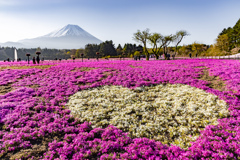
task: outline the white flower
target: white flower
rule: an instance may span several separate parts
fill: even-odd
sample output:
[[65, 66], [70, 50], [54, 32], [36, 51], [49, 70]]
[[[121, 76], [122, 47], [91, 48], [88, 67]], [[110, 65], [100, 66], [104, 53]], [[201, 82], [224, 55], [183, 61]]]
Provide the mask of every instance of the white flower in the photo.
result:
[[200, 89], [186, 85], [178, 84], [171, 85], [171, 84], [164, 85], [160, 85], [148, 87], [139, 87], [134, 90], [118, 86], [105, 86], [97, 88], [80, 91], [69, 98], [70, 100], [66, 106], [73, 112], [70, 113], [79, 118], [82, 122], [89, 121], [93, 124], [93, 127], [100, 127], [112, 124], [126, 132], [130, 132], [133, 137], [140, 137], [142, 136], [158, 140], [166, 144], [175, 144], [183, 148], [189, 147], [189, 141], [194, 141], [199, 134], [199, 131], [203, 129], [208, 125], [217, 125], [217, 119], [226, 117], [229, 115], [227, 103], [223, 100], [219, 100], [217, 96], [207, 93]]

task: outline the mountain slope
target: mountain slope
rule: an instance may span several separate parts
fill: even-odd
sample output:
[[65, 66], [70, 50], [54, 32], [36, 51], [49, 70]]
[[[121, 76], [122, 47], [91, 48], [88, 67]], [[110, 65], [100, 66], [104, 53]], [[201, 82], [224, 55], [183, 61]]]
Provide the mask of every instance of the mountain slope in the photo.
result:
[[10, 42], [0, 43], [0, 46], [7, 47], [11, 47], [22, 48], [26, 47], [21, 43], [17, 42], [12, 42], [8, 41]]
[[[8, 42], [8, 44], [13, 44], [13, 46], [18, 48], [38, 48], [36, 47], [47, 48], [66, 49], [73, 49], [84, 48], [86, 44], [98, 44], [102, 41], [98, 39], [87, 32], [80, 27], [76, 25], [71, 25], [69, 24], [58, 30], [52, 32], [43, 36], [38, 37], [31, 39], [26, 39], [18, 41], [19, 42]], [[1, 44], [2, 46], [6, 46], [6, 44]], [[18, 44], [14, 46], [14, 44], [14, 43]]]
[[52, 32], [42, 37], [56, 37], [71, 36], [76, 36], [85, 37], [94, 38], [92, 37], [97, 38], [93, 36], [81, 28], [77, 25], [69, 25], [71, 24], [67, 25], [60, 29]]

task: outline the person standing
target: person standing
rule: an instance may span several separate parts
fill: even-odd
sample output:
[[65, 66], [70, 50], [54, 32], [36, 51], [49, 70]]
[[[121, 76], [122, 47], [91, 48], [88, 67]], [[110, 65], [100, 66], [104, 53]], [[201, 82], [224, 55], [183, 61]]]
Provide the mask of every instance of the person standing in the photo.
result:
[[36, 60], [34, 56], [33, 58], [32, 61], [33, 59], [33, 64], [36, 64]]
[[170, 60], [170, 55], [171, 54], [167, 53], [167, 60]]
[[190, 59], [192, 55], [190, 52], [189, 55]]

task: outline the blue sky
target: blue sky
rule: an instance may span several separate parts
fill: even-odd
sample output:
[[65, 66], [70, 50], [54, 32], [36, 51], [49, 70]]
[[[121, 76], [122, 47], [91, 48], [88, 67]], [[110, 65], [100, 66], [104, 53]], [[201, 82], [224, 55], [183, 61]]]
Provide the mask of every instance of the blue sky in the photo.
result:
[[0, 42], [12, 41], [16, 41], [27, 38], [32, 38], [44, 35], [52, 31], [63, 27], [68, 24], [76, 24], [91, 34], [103, 41], [112, 39], [115, 45], [127, 43], [137, 43], [132, 38], [134, 33], [138, 30], [144, 30], [149, 27], [150, 32], [157, 32], [163, 35], [173, 34], [180, 30], [185, 30], [189, 32], [190, 36], [185, 37], [181, 44], [190, 44], [194, 42], [209, 44], [213, 44], [217, 36], [224, 28], [235, 25], [240, 16], [240, 0], [0, 0]]

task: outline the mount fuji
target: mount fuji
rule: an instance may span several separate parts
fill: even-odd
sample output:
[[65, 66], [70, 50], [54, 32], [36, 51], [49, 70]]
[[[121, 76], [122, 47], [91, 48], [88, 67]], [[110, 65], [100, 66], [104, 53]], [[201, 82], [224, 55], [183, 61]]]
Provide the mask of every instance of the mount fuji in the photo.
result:
[[44, 48], [65, 49], [73, 49], [84, 48], [86, 44], [98, 44], [102, 42], [102, 41], [98, 39], [89, 33], [87, 32], [77, 25], [73, 25], [69, 24], [58, 30], [52, 32], [43, 36], [38, 37], [31, 39], [24, 39], [17, 42], [8, 42], [0, 44], [2, 46], [6, 46], [20, 48], [35, 48], [39, 47]]

